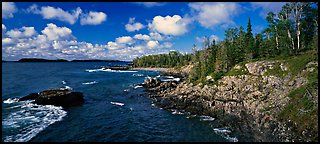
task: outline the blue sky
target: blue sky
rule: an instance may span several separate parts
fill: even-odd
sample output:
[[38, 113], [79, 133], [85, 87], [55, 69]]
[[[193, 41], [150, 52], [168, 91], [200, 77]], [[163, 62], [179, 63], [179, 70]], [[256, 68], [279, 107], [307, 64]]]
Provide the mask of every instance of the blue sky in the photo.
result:
[[224, 39], [224, 32], [227, 28], [243, 26], [245, 30], [246, 28], [249, 16], [253, 27], [253, 33], [259, 32], [265, 28], [267, 24], [265, 18], [267, 12], [271, 11], [275, 12], [279, 11], [284, 3], [276, 2], [254, 2], [250, 3], [238, 2], [228, 2], [224, 3], [212, 2], [203, 3], [201, 2], [86, 2], [2, 2], [2, 60], [17, 60], [21, 58], [32, 57], [52, 59], [108, 59], [129, 60], [144, 55], [166, 53], [171, 50], [177, 50], [184, 53], [190, 53], [194, 43], [201, 49], [203, 36], [207, 36], [218, 41]]

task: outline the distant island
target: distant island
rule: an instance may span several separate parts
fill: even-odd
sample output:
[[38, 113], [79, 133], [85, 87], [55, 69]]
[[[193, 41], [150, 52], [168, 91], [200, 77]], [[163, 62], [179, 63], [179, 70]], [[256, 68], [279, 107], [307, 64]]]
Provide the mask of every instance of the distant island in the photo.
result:
[[53, 60], [38, 58], [23, 58], [17, 61], [12, 61], [2, 60], [2, 62], [124, 62], [126, 61], [114, 60], [100, 60], [96, 59], [88, 60], [73, 60], [69, 61], [64, 59], [59, 59]]

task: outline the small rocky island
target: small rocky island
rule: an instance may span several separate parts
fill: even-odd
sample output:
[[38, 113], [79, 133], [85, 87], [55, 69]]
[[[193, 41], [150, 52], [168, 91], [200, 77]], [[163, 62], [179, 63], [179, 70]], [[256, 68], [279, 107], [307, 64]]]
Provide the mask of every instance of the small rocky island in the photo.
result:
[[35, 100], [34, 102], [35, 104], [44, 105], [52, 105], [66, 107], [75, 106], [80, 105], [84, 103], [83, 93], [79, 92], [73, 92], [69, 90], [65, 89], [49, 89], [51, 90], [47, 90], [37, 93], [32, 93], [19, 99], [19, 101], [31, 100]]

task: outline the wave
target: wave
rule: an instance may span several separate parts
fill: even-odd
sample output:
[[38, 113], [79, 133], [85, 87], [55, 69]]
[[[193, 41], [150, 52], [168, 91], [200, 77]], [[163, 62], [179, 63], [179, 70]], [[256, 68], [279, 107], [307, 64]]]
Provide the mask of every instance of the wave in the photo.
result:
[[2, 129], [4, 130], [9, 129], [19, 133], [12, 134], [4, 137], [2, 141], [9, 142], [26, 142], [33, 138], [35, 136], [50, 125], [57, 121], [61, 121], [64, 116], [68, 113], [61, 108], [63, 107], [59, 107], [51, 105], [40, 105], [34, 104], [29, 101], [24, 101], [22, 102], [18, 102], [22, 104], [15, 106], [16, 107], [20, 107], [20, 110], [12, 113], [7, 117], [2, 120]]
[[101, 72], [99, 71], [106, 72], [139, 72], [137, 71], [123, 70], [113, 70], [105, 68], [102, 68], [98, 69], [87, 69], [84, 71], [91, 72]]
[[12, 98], [14, 99], [9, 98], [9, 99], [3, 101], [3, 103], [9, 104], [14, 103], [19, 101], [19, 99], [17, 98]]
[[220, 135], [228, 140], [232, 142], [238, 142], [238, 139], [235, 137], [230, 137], [230, 135], [231, 131], [227, 129], [223, 128], [213, 128], [213, 129], [215, 133]]
[[175, 114], [181, 115], [185, 113], [182, 112], [174, 109], [173, 111], [172, 109], [172, 114], [177, 115]]
[[66, 81], [62, 81], [62, 84], [65, 85], [66, 83]]
[[125, 105], [123, 103], [115, 102], [109, 102], [112, 104], [121, 106]]
[[200, 121], [214, 121], [216, 119], [209, 116], [200, 116]]
[[138, 85], [133, 88], [136, 89], [142, 87], [144, 86], [142, 86]]
[[91, 82], [81, 83], [85, 85], [89, 85], [94, 84], [99, 82], [93, 81]]
[[143, 76], [145, 75], [141, 74], [132, 74], [132, 76], [144, 77]]
[[170, 78], [168, 79], [163, 79], [160, 81], [175, 81], [179, 82], [180, 80], [180, 78]]
[[66, 86], [61, 88], [59, 89], [61, 90], [73, 90], [70, 86]]

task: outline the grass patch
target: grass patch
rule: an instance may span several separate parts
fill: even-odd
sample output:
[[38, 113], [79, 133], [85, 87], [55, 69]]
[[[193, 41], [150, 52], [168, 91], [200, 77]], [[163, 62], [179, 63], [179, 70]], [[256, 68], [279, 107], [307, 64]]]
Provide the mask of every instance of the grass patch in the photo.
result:
[[249, 74], [249, 73], [246, 67], [245, 68], [245, 63], [243, 62], [236, 65], [240, 66], [240, 69], [235, 69], [235, 67], [234, 67], [225, 74], [227, 76], [234, 76], [241, 75], [245, 75]]
[[277, 62], [274, 66], [273, 69], [268, 69], [264, 75], [266, 76], [271, 75], [283, 78], [287, 75], [288, 75], [288, 71], [282, 71], [281, 67], [280, 66], [281, 62]]

